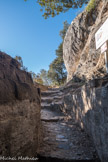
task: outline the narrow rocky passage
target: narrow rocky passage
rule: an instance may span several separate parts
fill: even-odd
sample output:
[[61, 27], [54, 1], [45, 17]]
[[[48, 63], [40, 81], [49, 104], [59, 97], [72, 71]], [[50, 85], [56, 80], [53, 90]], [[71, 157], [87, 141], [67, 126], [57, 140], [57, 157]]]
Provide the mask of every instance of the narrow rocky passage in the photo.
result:
[[40, 161], [81, 161], [99, 161], [97, 157], [95, 149], [93, 144], [91, 140], [84, 131], [82, 131], [75, 121], [71, 119], [62, 113], [60, 110], [61, 104], [63, 107], [63, 101], [62, 99], [63, 93], [58, 90], [50, 90], [42, 93], [42, 103], [41, 118], [43, 130], [43, 142], [40, 147], [39, 153]]

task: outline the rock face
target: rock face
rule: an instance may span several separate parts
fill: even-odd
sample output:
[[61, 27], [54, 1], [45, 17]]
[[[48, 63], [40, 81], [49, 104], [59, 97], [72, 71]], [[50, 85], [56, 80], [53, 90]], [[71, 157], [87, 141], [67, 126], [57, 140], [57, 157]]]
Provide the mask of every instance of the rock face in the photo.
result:
[[26, 72], [19, 69], [19, 63], [15, 60], [9, 56], [4, 53], [0, 52], [0, 156], [4, 156], [8, 157], [9, 156], [13, 157], [20, 156], [32, 156], [36, 155], [36, 153], [38, 146], [39, 142], [40, 126], [40, 97], [38, 93], [40, 91], [36, 88], [34, 88], [33, 82], [30, 74]]
[[70, 80], [75, 77], [77, 78], [86, 79], [88, 80], [94, 77], [101, 76], [103, 76], [106, 70], [105, 71], [104, 55], [101, 55], [100, 49], [96, 51], [95, 40], [95, 34], [100, 27], [105, 21], [108, 17], [108, 1], [106, 0], [96, 0], [96, 7], [89, 12], [85, 11], [78, 15], [72, 22], [66, 34], [63, 45], [63, 55], [65, 64], [68, 74], [67, 80], [69, 81]]
[[[95, 8], [89, 12], [85, 11], [80, 14], [74, 19], [69, 28], [66, 34], [63, 45], [63, 54], [64, 60], [68, 74], [67, 81], [70, 81], [66, 84], [70, 84], [72, 86], [73, 82], [77, 81], [78, 82], [82, 80], [87, 80], [88, 83], [82, 87], [76, 88], [76, 90], [71, 87], [68, 92], [68, 93], [64, 95], [63, 99], [63, 112], [67, 113], [70, 117], [75, 119], [81, 127], [85, 129], [92, 138], [93, 140], [99, 156], [102, 162], [107, 162], [108, 160], [108, 122], [108, 114], [107, 110], [108, 106], [108, 77], [104, 78], [105, 74], [106, 74], [104, 53], [102, 55], [100, 49], [96, 50], [95, 39], [95, 34], [105, 21], [108, 17], [108, 0], [95, 0], [96, 4]], [[85, 82], [80, 82], [80, 84]]]
[[83, 129], [84, 128], [92, 138], [94, 142], [96, 149], [100, 158], [102, 162], [107, 162], [108, 160], [108, 77], [107, 77], [103, 79], [96, 79], [87, 83], [87, 85], [82, 86], [84, 87], [79, 88], [72, 92], [70, 92], [66, 95], [64, 97], [64, 106], [63, 108], [65, 112], [71, 116], [71, 118], [75, 119]]
[[[100, 79], [95, 79], [90, 81], [85, 84], [80, 82], [81, 83], [72, 83], [72, 81], [68, 82], [65, 86], [58, 89], [52, 90], [47, 91], [42, 93], [42, 120], [44, 131], [44, 140], [45, 140], [43, 144], [40, 148], [41, 148], [40, 153], [44, 157], [49, 155], [49, 157], [57, 157], [61, 156], [60, 158], [68, 157], [67, 159], [69, 159], [73, 160], [73, 156], [76, 160], [88, 161], [89, 160], [87, 152], [91, 153], [93, 152], [89, 149], [95, 146], [96, 149], [101, 162], [108, 162], [108, 76], [107, 76]], [[55, 142], [54, 138], [56, 137], [57, 133], [64, 136], [64, 138], [68, 140], [63, 146], [69, 146], [69, 151], [68, 149], [64, 150], [62, 146], [62, 151], [58, 148], [59, 144]], [[93, 141], [90, 146], [89, 144], [86, 145], [87, 138], [82, 139], [82, 135], [86, 134], [83, 132], [86, 132]], [[64, 120], [63, 118], [58, 118], [55, 114], [59, 112], [63, 112], [64, 116]], [[86, 152], [82, 147], [84, 143], [86, 149]], [[61, 128], [61, 124], [63, 124], [65, 128], [61, 129]], [[79, 142], [77, 137], [80, 137], [81, 141]], [[83, 150], [79, 157], [79, 154], [80, 150]], [[69, 131], [67, 131], [70, 125], [72, 126], [71, 127]], [[91, 161], [93, 161], [93, 153], [92, 156]], [[79, 129], [79, 133], [75, 130]], [[86, 157], [82, 157], [85, 153]], [[96, 160], [96, 156], [94, 156], [94, 160]], [[72, 145], [70, 148], [70, 143], [72, 143]], [[53, 117], [49, 114], [53, 114]], [[61, 144], [63, 143], [60, 140]], [[99, 162], [99, 158], [97, 161]], [[80, 128], [78, 126], [79, 124]], [[81, 130], [82, 127], [82, 132]]]
[[[55, 89], [51, 89], [41, 93], [42, 97], [42, 104], [41, 102], [42, 107], [41, 112], [41, 118], [43, 130], [43, 142], [40, 146], [40, 148], [38, 154], [40, 158], [39, 161], [52, 162], [58, 161], [60, 162], [75, 161], [79, 162], [83, 161], [87, 162], [89, 161], [96, 162], [100, 162], [100, 161], [97, 155], [93, 142], [86, 132], [81, 130], [77, 123], [73, 118], [69, 117], [69, 114], [63, 113], [62, 110], [66, 110], [64, 106], [64, 96], [70, 91], [66, 89], [71, 88], [66, 86], [66, 87]], [[76, 85], [73, 85], [73, 90], [75, 90]]]

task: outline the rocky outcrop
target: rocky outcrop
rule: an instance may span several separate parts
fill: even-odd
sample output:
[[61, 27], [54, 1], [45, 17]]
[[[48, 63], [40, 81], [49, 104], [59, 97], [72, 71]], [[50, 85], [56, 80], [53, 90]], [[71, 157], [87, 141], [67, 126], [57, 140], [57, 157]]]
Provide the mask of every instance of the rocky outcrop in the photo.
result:
[[[48, 137], [43, 148], [43, 144], [41, 147], [42, 151], [46, 149], [42, 149], [45, 147], [51, 142], [50, 146], [44, 155], [44, 157], [48, 153], [52, 155], [53, 152], [54, 154], [53, 146], [57, 148], [55, 139], [53, 143], [53, 139], [50, 140], [50, 133], [54, 135], [55, 134], [54, 130], [58, 131], [54, 126], [54, 129], [48, 129], [48, 127], [51, 123], [52, 122], [58, 122], [65, 123], [64, 125], [68, 127], [68, 124], [73, 125], [67, 135], [68, 136], [70, 132], [71, 139], [74, 137], [77, 137], [77, 135], [81, 137], [80, 134], [84, 134], [81, 132], [85, 131], [93, 141], [93, 142], [91, 146], [92, 149], [93, 143], [102, 162], [107, 162], [108, 160], [108, 107], [108, 76], [103, 77], [105, 78], [91, 80], [85, 84], [80, 82], [81, 83], [74, 83], [71, 81], [62, 87], [54, 90], [53, 89], [42, 93], [42, 119], [44, 127], [45, 128], [47, 127], [44, 132], [46, 131], [47, 135], [45, 136]], [[50, 111], [53, 115], [53, 113], [63, 112], [65, 120], [61, 119], [55, 118], [55, 114], [52, 119], [51, 115], [50, 117]], [[80, 144], [81, 144], [74, 153], [75, 156], [79, 151], [83, 141], [84, 145], [86, 140], [84, 137], [85, 141], [81, 140]], [[76, 134], [75, 127], [80, 130], [82, 129], [82, 131], [78, 134]], [[76, 146], [73, 144], [70, 148], [72, 149], [67, 152], [71, 152]], [[60, 130], [59, 135], [67, 131], [65, 130], [61, 131], [59, 125], [59, 130]], [[65, 138], [69, 140], [69, 144], [67, 143], [66, 142], [67, 147], [72, 141], [67, 137]], [[46, 113], [46, 117], [47, 119], [46, 120], [43, 114]], [[86, 150], [89, 150], [88, 144]], [[48, 126], [44, 123], [47, 122]], [[67, 156], [65, 153], [62, 154], [66, 156]], [[50, 128], [53, 128], [52, 124]], [[77, 140], [74, 138], [74, 142]], [[77, 155], [75, 158], [77, 159]], [[80, 128], [78, 126], [79, 124]]]
[[80, 127], [82, 127], [82, 129], [85, 129], [87, 133], [91, 136], [93, 140], [99, 156], [102, 162], [107, 162], [108, 160], [108, 116], [108, 77], [106, 77], [102, 79], [96, 79], [89, 82], [85, 85], [83, 87], [79, 88], [72, 92], [70, 92], [66, 95], [64, 97], [64, 108], [63, 106], [64, 112], [65, 112], [79, 123]]
[[32, 79], [30, 74], [24, 71], [20, 70], [19, 65], [19, 63], [14, 59], [4, 53], [0, 52], [0, 156], [10, 157], [25, 156], [32, 156], [36, 155], [36, 152], [38, 148], [40, 137], [39, 139], [40, 131], [40, 101], [39, 90], [35, 87], [34, 87]]
[[[43, 157], [44, 160], [52, 158], [57, 159], [79, 161], [93, 160], [97, 160], [96, 155], [93, 154], [92, 149], [94, 145], [99, 157], [102, 162], [107, 162], [108, 160], [108, 102], [108, 76], [104, 77], [106, 73], [105, 66], [104, 57], [105, 56], [101, 54], [100, 49], [96, 51], [95, 40], [95, 34], [100, 27], [105, 21], [108, 17], [108, 0], [95, 0], [97, 6], [89, 12], [85, 11], [79, 15], [77, 17], [71, 24], [66, 34], [63, 45], [63, 54], [64, 60], [68, 74], [67, 80], [70, 81], [65, 85], [57, 89], [50, 89], [47, 91], [42, 93], [42, 105], [41, 103], [42, 110], [42, 114], [41, 118], [43, 126], [44, 132], [44, 143], [41, 145], [39, 154]], [[91, 140], [91, 144], [87, 142], [87, 138], [88, 137], [84, 138], [85, 131], [89, 136]], [[89, 158], [89, 154], [85, 151], [88, 151], [93, 157]], [[65, 115], [56, 116], [56, 113], [63, 114]], [[86, 149], [82, 149], [84, 145]], [[70, 126], [70, 129], [66, 129]], [[80, 136], [80, 141], [78, 140]], [[80, 127], [79, 129], [78, 124]]]
[[96, 7], [89, 12], [85, 11], [84, 11], [75, 18], [72, 22], [66, 34], [63, 45], [63, 55], [65, 64], [68, 74], [67, 80], [69, 81], [70, 80], [73, 78], [79, 78], [82, 80], [88, 80], [93, 78], [94, 76], [95, 78], [98, 77], [103, 76], [106, 70], [105, 71], [104, 55], [101, 55], [100, 49], [96, 51], [95, 40], [95, 34], [100, 27], [105, 21], [108, 17], [108, 1], [106, 0], [96, 0]]
[[100, 161], [97, 155], [93, 142], [86, 132], [81, 130], [77, 123], [73, 118], [69, 117], [69, 114], [63, 113], [63, 109], [65, 113], [65, 109], [66, 110], [64, 106], [64, 97], [69, 91], [73, 86], [73, 90], [75, 90], [77, 86], [75, 83], [72, 87], [72, 85], [56, 89], [50, 89], [45, 92], [42, 92], [42, 104], [41, 102], [42, 107], [41, 114], [41, 118], [43, 130], [43, 142], [40, 146], [40, 150], [39, 150], [38, 154], [40, 158], [39, 160], [40, 162], [47, 161], [54, 161], [62, 162], [62, 161], [66, 162], [75, 161], [79, 162], [84, 161], [100, 162]]
[[63, 54], [64, 60], [68, 74], [67, 81], [69, 81], [65, 87], [66, 89], [67, 85], [72, 86], [75, 81], [78, 85], [87, 81], [87, 84], [82, 87], [75, 88], [76, 90], [71, 87], [68, 92], [69, 93], [64, 93], [62, 111], [78, 122], [80, 126], [86, 130], [93, 140], [99, 156], [102, 162], [108, 162], [108, 138], [107, 140], [108, 134], [108, 117], [107, 113], [108, 103], [108, 76], [105, 77], [106, 73], [104, 53], [102, 55], [100, 49], [96, 50], [95, 39], [95, 34], [108, 17], [108, 0], [95, 0], [96, 6], [90, 12], [84, 11], [75, 18], [71, 24], [66, 34], [63, 45]]

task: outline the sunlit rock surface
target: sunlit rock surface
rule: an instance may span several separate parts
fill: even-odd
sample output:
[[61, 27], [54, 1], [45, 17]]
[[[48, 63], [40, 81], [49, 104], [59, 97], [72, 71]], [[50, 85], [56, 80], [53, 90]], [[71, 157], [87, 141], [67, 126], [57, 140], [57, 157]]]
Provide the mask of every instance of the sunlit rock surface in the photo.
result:
[[78, 15], [72, 22], [66, 34], [63, 45], [63, 55], [65, 64], [68, 74], [67, 81], [71, 80], [73, 78], [79, 78], [83, 80], [87, 79], [88, 80], [93, 78], [100, 77], [104, 76], [105, 71], [104, 55], [101, 55], [101, 53], [100, 49], [96, 51], [95, 38], [95, 34], [100, 27], [105, 21], [108, 17], [108, 1], [106, 0], [96, 0], [96, 7], [92, 10], [89, 13], [85, 11]]

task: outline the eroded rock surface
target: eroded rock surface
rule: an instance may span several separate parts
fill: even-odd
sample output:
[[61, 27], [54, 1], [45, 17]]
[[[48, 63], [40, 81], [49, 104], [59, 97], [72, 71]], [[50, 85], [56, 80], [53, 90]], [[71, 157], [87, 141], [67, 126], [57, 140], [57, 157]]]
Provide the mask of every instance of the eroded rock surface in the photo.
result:
[[108, 108], [108, 100], [107, 96], [108, 92], [108, 76], [106, 75], [105, 60], [104, 54], [101, 54], [100, 49], [96, 50], [95, 39], [95, 34], [102, 25], [108, 18], [108, 0], [95, 0], [96, 6], [90, 12], [84, 11], [75, 18], [72, 22], [66, 34], [63, 45], [63, 56], [66, 67], [68, 74], [67, 81], [69, 81], [65, 87], [66, 89], [68, 85], [72, 86], [75, 81], [78, 85], [85, 83], [84, 87], [76, 87], [76, 89], [70, 88], [66, 94], [65, 92], [62, 101], [63, 101], [62, 105], [62, 111], [78, 122], [80, 126], [86, 130], [93, 140], [99, 156], [102, 162], [107, 162], [108, 160], [108, 122], [107, 110]]
[[32, 156], [36, 155], [36, 152], [38, 148], [39, 143], [40, 129], [40, 97], [38, 93], [38, 91], [36, 87], [34, 88], [33, 82], [31, 78], [30, 74], [24, 71], [20, 70], [18, 62], [9, 56], [4, 53], [0, 52], [0, 156], [10, 157], [23, 156]]
[[101, 79], [95, 79], [91, 81], [90, 81], [83, 86], [79, 88], [72, 92], [70, 92], [66, 95], [64, 97], [64, 112], [67, 112], [71, 118], [75, 119], [75, 121], [79, 123], [80, 127], [83, 127], [81, 128], [86, 130], [86, 131], [94, 141], [95, 147], [102, 162], [107, 162], [108, 160], [108, 116], [108, 76], [105, 77]]
[[[63, 106], [64, 101], [62, 100], [65, 94], [68, 93], [68, 88], [71, 86], [66, 86], [68, 87], [53, 90], [53, 89], [42, 93], [42, 105], [41, 116], [43, 131], [43, 142], [40, 146], [40, 149], [38, 153], [40, 158], [39, 161], [88, 161], [95, 161], [99, 162], [93, 143], [91, 140], [84, 131], [81, 130], [81, 129], [76, 122], [76, 121], [71, 118], [71, 116], [67, 115], [61, 111], [63, 111], [64, 104]], [[75, 90], [76, 85], [73, 85], [73, 86]]]
[[95, 34], [100, 27], [105, 21], [108, 17], [108, 1], [106, 0], [96, 0], [96, 4], [95, 8], [88, 12], [85, 11], [78, 15], [72, 22], [66, 34], [63, 45], [63, 55], [66, 68], [68, 73], [68, 77], [67, 79], [68, 81], [72, 79], [73, 78], [79, 78], [82, 80], [87, 80], [98, 77], [103, 76], [106, 71], [105, 66], [104, 55], [101, 55], [101, 53], [100, 49], [96, 51], [95, 38]]
[[[92, 159], [94, 156], [94, 151], [91, 149], [94, 148], [97, 150], [98, 155], [102, 162], [107, 162], [108, 160], [108, 122], [108, 84], [108, 75], [100, 79], [95, 79], [90, 81], [85, 84], [80, 82], [74, 84], [72, 80], [62, 87], [57, 89], [53, 89], [42, 93], [42, 101], [41, 108], [42, 106], [41, 117], [44, 133], [44, 140], [43, 145], [41, 145], [40, 155], [47, 159], [52, 157], [55, 159], [59, 158], [60, 159], [70, 160], [80, 159], [84, 160], [84, 158]], [[56, 137], [61, 137], [58, 141]], [[89, 156], [88, 152], [92, 153]], [[87, 150], [85, 152], [84, 146]], [[82, 151], [84, 153], [81, 153], [81, 149]], [[87, 133], [89, 136], [88, 138]], [[75, 157], [75, 159], [72, 158]], [[66, 146], [66, 151], [65, 149]]]

